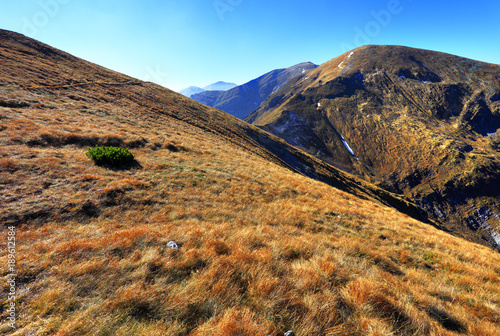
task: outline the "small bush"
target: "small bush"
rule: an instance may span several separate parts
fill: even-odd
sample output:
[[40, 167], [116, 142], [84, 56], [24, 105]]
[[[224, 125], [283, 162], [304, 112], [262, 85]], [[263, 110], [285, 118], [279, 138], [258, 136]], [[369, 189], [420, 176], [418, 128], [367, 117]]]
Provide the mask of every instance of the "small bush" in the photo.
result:
[[90, 158], [97, 164], [109, 164], [115, 166], [133, 162], [134, 160], [134, 156], [127, 148], [115, 147], [111, 146], [107, 147], [100, 147], [96, 145], [96, 146], [92, 148], [90, 147], [85, 154]]

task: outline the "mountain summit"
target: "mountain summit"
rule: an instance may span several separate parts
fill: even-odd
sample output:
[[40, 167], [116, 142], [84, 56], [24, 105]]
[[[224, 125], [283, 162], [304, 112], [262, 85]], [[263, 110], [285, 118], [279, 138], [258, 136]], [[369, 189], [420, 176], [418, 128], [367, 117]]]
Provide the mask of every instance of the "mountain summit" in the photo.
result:
[[234, 83], [222, 82], [224, 81], [219, 81], [217, 82], [204, 87], [203, 89], [207, 91], [226, 91], [231, 89], [237, 86], [238, 85]]
[[375, 46], [371, 45], [352, 50], [312, 70], [308, 75], [291, 81], [282, 89], [274, 93], [255, 111], [245, 119], [322, 159], [344, 170], [357, 174], [389, 190], [403, 194], [414, 200], [429, 217], [447, 224], [453, 230], [465, 236], [486, 241], [495, 247], [500, 244], [500, 134], [500, 66], [433, 51], [397, 46]]
[[187, 97], [190, 97], [195, 94], [198, 93], [205, 91], [204, 89], [196, 86], [190, 86], [186, 88], [179, 91], [179, 93]]

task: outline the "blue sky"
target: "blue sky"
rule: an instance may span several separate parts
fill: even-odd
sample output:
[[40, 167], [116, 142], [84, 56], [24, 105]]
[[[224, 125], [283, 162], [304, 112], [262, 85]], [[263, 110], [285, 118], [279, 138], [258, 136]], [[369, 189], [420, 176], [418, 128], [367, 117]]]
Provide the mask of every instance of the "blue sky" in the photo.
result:
[[343, 0], [286, 0], [118, 0], [0, 0], [0, 28], [19, 32], [82, 58], [106, 67], [141, 79], [153, 81], [176, 91], [191, 85], [204, 86], [220, 80], [242, 84], [273, 69], [286, 67], [305, 61], [321, 64], [351, 48], [366, 44], [394, 44], [441, 51], [492, 63], [500, 64], [500, 1], [494, 0]]

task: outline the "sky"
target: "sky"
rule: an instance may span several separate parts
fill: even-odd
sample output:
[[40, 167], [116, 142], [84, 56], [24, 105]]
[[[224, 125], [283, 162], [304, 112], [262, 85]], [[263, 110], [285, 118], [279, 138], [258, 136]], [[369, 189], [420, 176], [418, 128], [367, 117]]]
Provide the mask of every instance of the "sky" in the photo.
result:
[[176, 91], [193, 85], [202, 87], [218, 81], [225, 81], [243, 84], [273, 69], [285, 68], [306, 61], [321, 64], [351, 49], [367, 44], [381, 44], [400, 45], [440, 51], [500, 65], [500, 0], [342, 0], [85, 0], [0, 0], [0, 28], [18, 32], [84, 59], [140, 79], [154, 82]]

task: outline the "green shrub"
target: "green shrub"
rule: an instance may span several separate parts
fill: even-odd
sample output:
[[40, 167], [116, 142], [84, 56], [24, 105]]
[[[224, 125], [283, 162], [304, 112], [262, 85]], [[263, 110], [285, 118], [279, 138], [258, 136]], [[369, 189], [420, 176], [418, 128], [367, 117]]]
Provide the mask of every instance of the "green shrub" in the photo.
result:
[[126, 148], [107, 146], [100, 147], [96, 145], [96, 146], [92, 148], [90, 147], [85, 154], [90, 158], [97, 164], [109, 164], [115, 166], [130, 163], [134, 160], [134, 155]]

